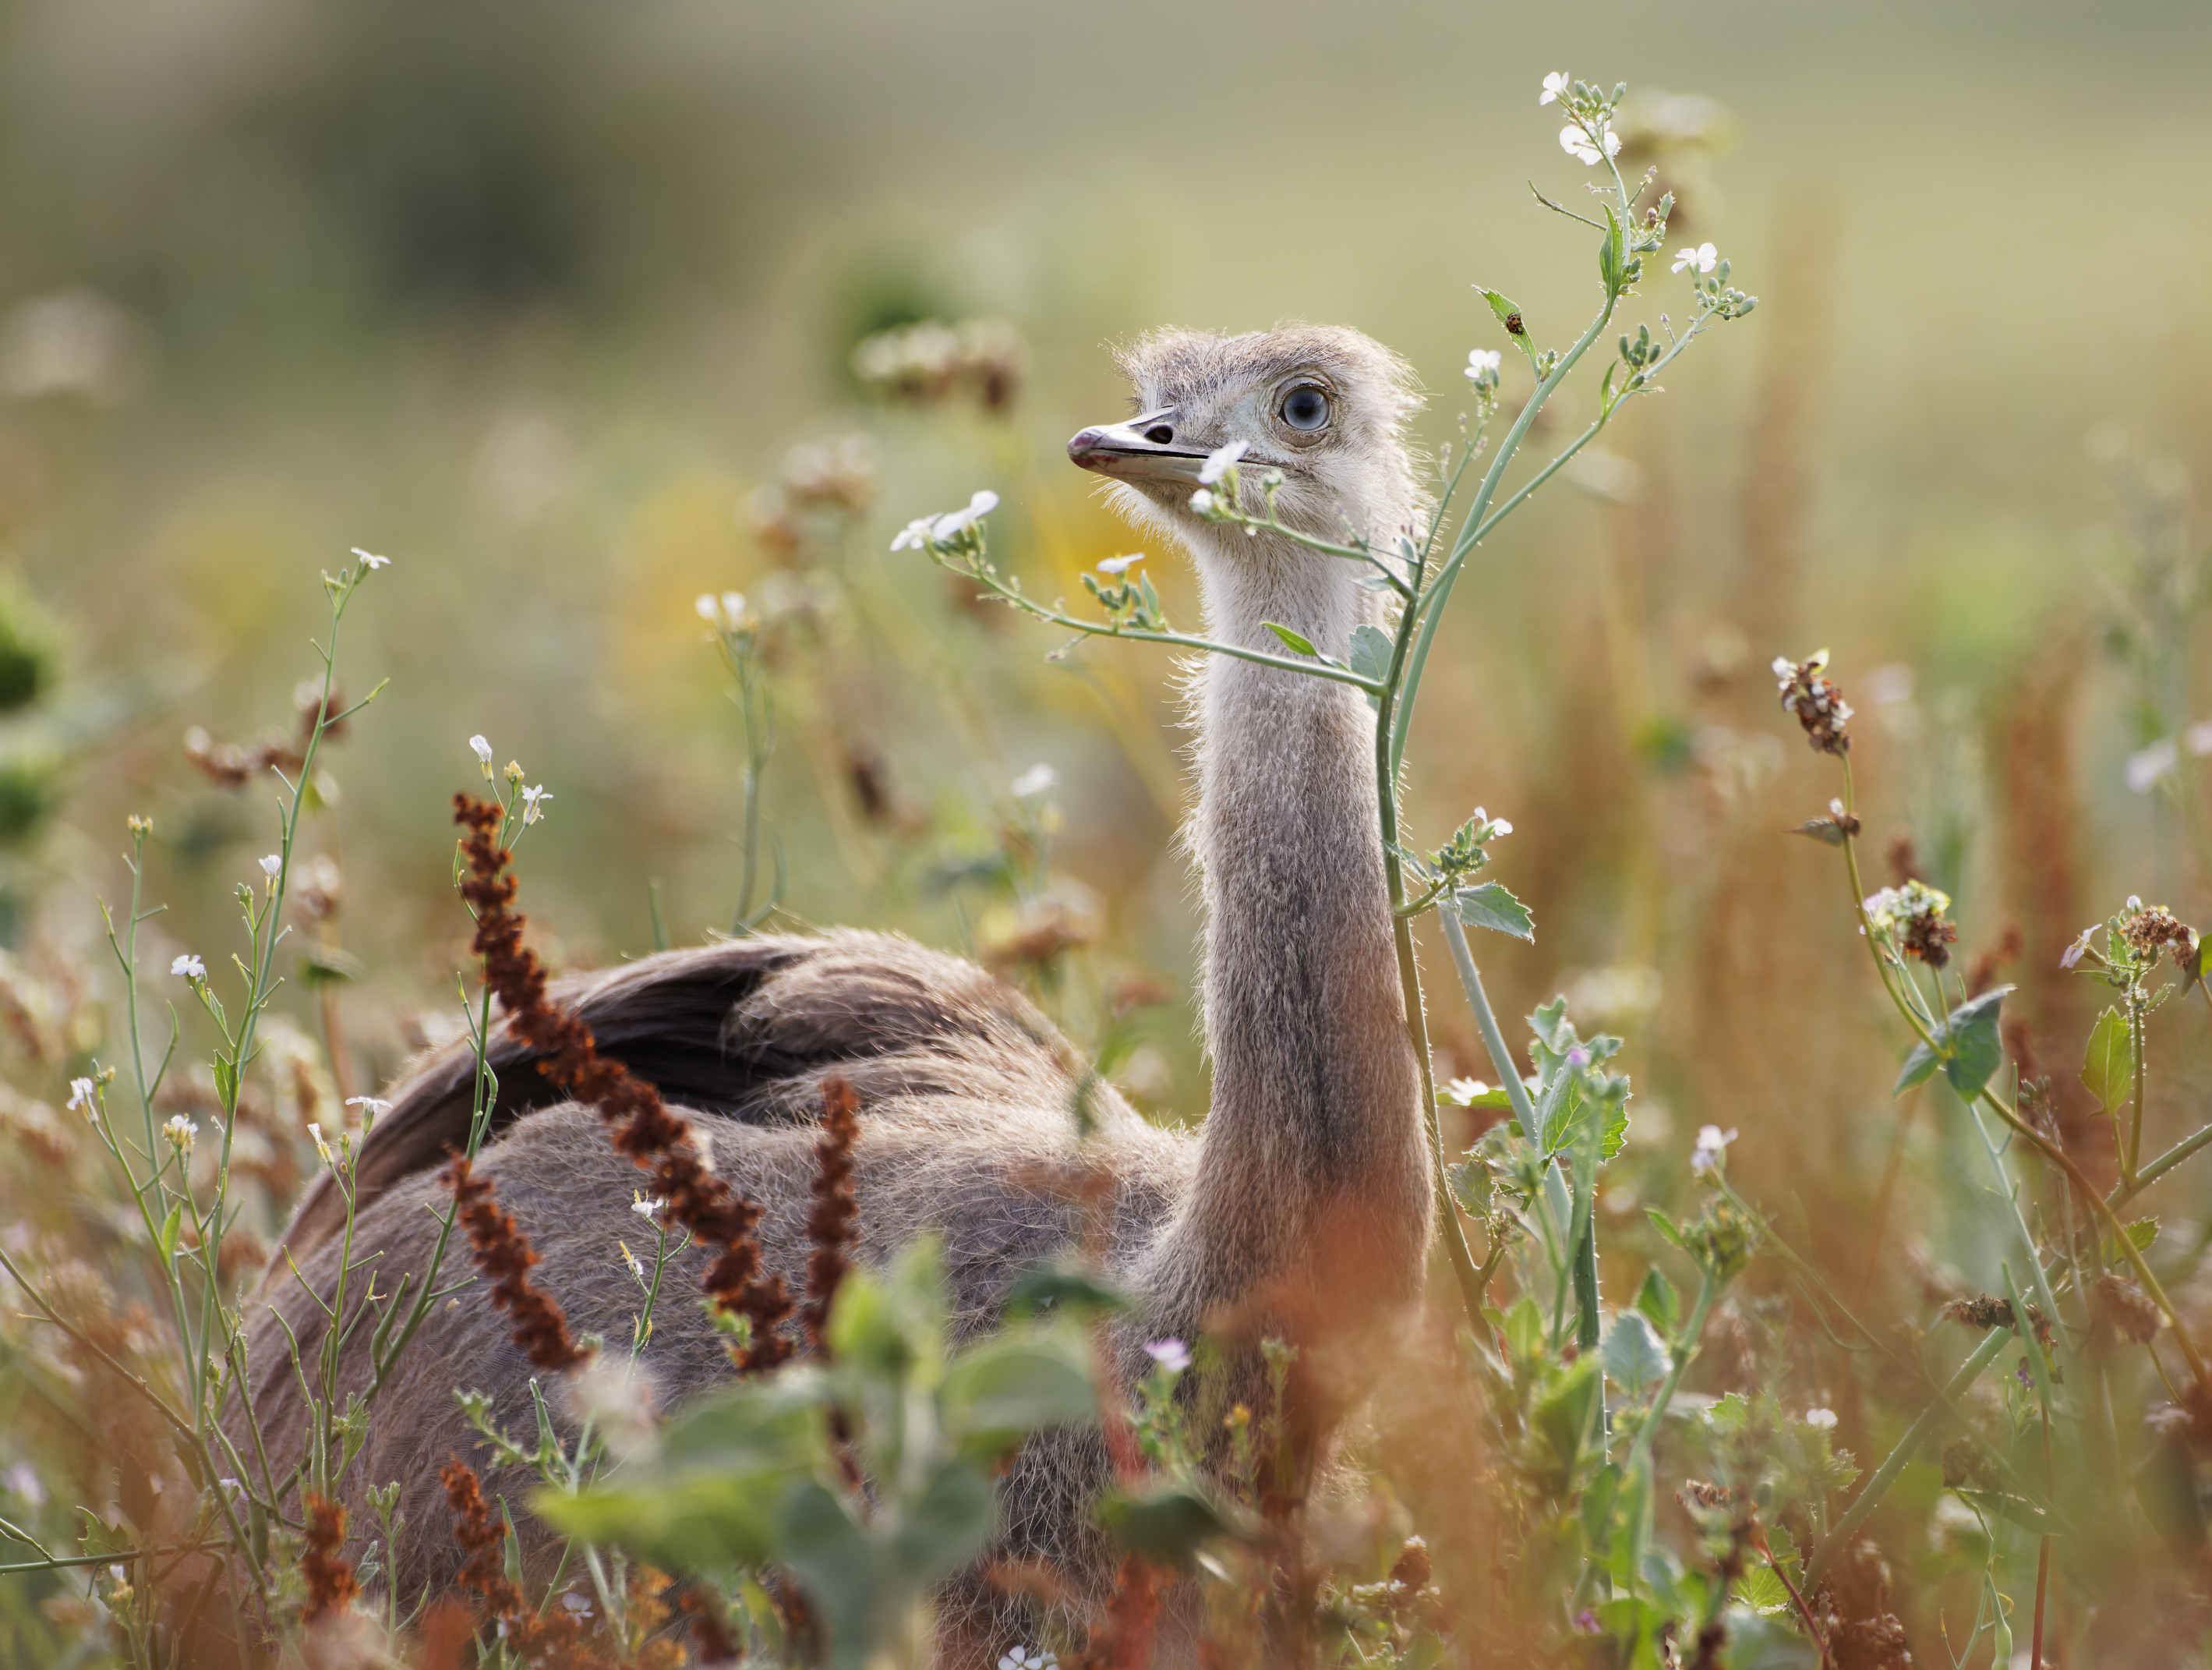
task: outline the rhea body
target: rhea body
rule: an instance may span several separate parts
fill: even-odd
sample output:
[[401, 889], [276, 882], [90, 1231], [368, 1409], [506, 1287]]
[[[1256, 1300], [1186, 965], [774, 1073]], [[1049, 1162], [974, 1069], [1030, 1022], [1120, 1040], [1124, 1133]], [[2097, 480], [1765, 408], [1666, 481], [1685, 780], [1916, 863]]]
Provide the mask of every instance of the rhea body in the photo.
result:
[[[1202, 1018], [1214, 1074], [1211, 1110], [1194, 1133], [1156, 1129], [1109, 1090], [1096, 1096], [1097, 1130], [1080, 1157], [1109, 1169], [1103, 1260], [1143, 1305], [1114, 1335], [1115, 1369], [1135, 1379], [1148, 1338], [1218, 1337], [1224, 1376], [1256, 1380], [1259, 1340], [1274, 1336], [1300, 1346], [1303, 1429], [1316, 1441], [1358, 1391], [1370, 1340], [1419, 1296], [1433, 1204], [1416, 1064], [1407, 1038], [1376, 814], [1373, 716], [1353, 687], [1216, 655], [1195, 670], [1197, 805], [1188, 833], [1206, 905]], [[975, 966], [891, 936], [843, 930], [819, 938], [765, 936], [657, 956], [556, 989], [592, 1027], [603, 1048], [658, 1085], [730, 1184], [762, 1204], [763, 1255], [796, 1290], [803, 1284], [819, 1080], [842, 1073], [860, 1093], [860, 1259], [880, 1265], [926, 1230], [942, 1237], [960, 1332], [988, 1329], [1014, 1277], [1077, 1240], [1079, 1208], [1050, 1180], [1078, 1159], [1073, 1051], [1024, 1000]], [[1126, 515], [1185, 545], [1198, 566], [1209, 637], [1279, 655], [1273, 620], [1338, 657], [1378, 606], [1355, 564], [1200, 519], [1188, 505], [1206, 454], [1243, 440], [1245, 480], [1279, 469], [1279, 516], [1312, 535], [1394, 534], [1421, 509], [1401, 430], [1413, 402], [1402, 363], [1354, 331], [1302, 327], [1241, 336], [1158, 333], [1121, 355], [1140, 416], [1079, 433], [1070, 457], [1104, 478]], [[495, 1133], [477, 1161], [544, 1260], [536, 1273], [580, 1331], [624, 1338], [637, 1299], [614, 1244], [640, 1238], [629, 1204], [640, 1178], [588, 1110], [558, 1100], [517, 1039], [495, 1031]], [[405, 1594], [449, 1582], [460, 1563], [434, 1475], [445, 1459], [477, 1451], [452, 1393], [473, 1387], [526, 1426], [530, 1371], [499, 1313], [472, 1288], [433, 1313], [382, 1393], [347, 1493], [398, 1479], [406, 1521], [393, 1571]], [[428, 1261], [444, 1155], [466, 1132], [473, 1058], [454, 1049], [415, 1070], [359, 1155], [355, 1259], [376, 1251], [383, 1288]], [[1087, 1509], [1109, 1467], [1097, 1435], [1066, 1431], [1033, 1439], [1002, 1484], [1000, 1555], [1049, 1562], [1079, 1605], [1103, 1593], [1114, 1561]], [[664, 1407], [729, 1377], [721, 1342], [684, 1295], [702, 1252], [672, 1271], [645, 1362]], [[942, 1597], [940, 1660], [986, 1662], [1025, 1626], [1018, 1607], [969, 1574]], [[264, 1305], [251, 1344], [256, 1403], [280, 1470], [300, 1447], [305, 1418], [283, 1336]], [[295, 1219], [287, 1246], [308, 1283], [328, 1292], [337, 1274], [339, 1203], [325, 1179]], [[279, 1258], [263, 1293], [313, 1353], [323, 1318]], [[364, 1328], [346, 1350], [340, 1393], [366, 1378]], [[491, 1478], [516, 1503], [526, 1482]]]

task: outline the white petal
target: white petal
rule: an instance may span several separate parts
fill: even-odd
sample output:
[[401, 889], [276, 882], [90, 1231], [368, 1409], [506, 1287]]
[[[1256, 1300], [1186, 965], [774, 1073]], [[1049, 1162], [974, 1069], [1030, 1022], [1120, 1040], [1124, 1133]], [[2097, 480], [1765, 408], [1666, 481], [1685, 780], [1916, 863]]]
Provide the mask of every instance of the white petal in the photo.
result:
[[1198, 479], [1203, 484], [1211, 485], [1219, 481], [1227, 470], [1237, 464], [1249, 450], [1249, 442], [1236, 439], [1209, 453], [1200, 468]]

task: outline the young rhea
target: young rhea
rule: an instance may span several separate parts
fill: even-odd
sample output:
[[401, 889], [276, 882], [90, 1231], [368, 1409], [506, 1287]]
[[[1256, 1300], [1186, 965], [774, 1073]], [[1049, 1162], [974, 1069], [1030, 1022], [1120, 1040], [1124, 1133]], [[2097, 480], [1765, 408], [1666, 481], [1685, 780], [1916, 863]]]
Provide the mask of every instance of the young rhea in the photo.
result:
[[[1093, 1093], [1098, 1128], [1085, 1156], [1109, 1164], [1106, 1265], [1144, 1303], [1113, 1342], [1125, 1381], [1142, 1375], [1146, 1340], [1218, 1339], [1229, 1395], [1262, 1407], [1261, 1339], [1297, 1344], [1291, 1428], [1311, 1459], [1420, 1291], [1432, 1220], [1431, 1174], [1392, 936], [1377, 819], [1372, 717], [1356, 688], [1216, 655], [1195, 685], [1199, 801], [1190, 834], [1206, 901], [1202, 1020], [1214, 1069], [1212, 1106], [1194, 1133], [1155, 1129], [1108, 1089]], [[1074, 1053], [1028, 1003], [979, 968], [894, 936], [845, 929], [820, 937], [761, 936], [659, 955], [556, 988], [614, 1055], [687, 1115], [716, 1173], [762, 1205], [766, 1261], [799, 1290], [822, 1077], [842, 1074], [860, 1092], [860, 1258], [880, 1265], [924, 1229], [942, 1236], [960, 1331], [988, 1331], [1014, 1277], [1077, 1239], [1079, 1207], [1044, 1180], [1076, 1159]], [[1073, 462], [1106, 478], [1123, 513], [1186, 545], [1197, 564], [1212, 637], [1279, 654], [1273, 620], [1339, 658], [1380, 606], [1355, 564], [1200, 519], [1189, 505], [1206, 454], [1243, 441], [1244, 481], [1279, 470], [1279, 516], [1310, 535], [1395, 534], [1423, 511], [1401, 430], [1414, 403], [1405, 364], [1358, 332], [1303, 327], [1237, 336], [1163, 332], [1121, 355], [1140, 416], [1081, 431], [1068, 444]], [[638, 1230], [629, 1206], [640, 1177], [589, 1109], [558, 1100], [518, 1039], [495, 1032], [496, 1126], [477, 1165], [544, 1257], [537, 1274], [580, 1331], [623, 1337], [635, 1295], [609, 1249]], [[383, 1393], [349, 1487], [357, 1524], [363, 1484], [402, 1480], [404, 1524], [392, 1576], [408, 1596], [451, 1582], [459, 1564], [436, 1473], [449, 1455], [477, 1454], [453, 1393], [474, 1387], [509, 1414], [527, 1409], [530, 1367], [479, 1290], [436, 1309]], [[427, 1261], [444, 1156], [465, 1135], [474, 1062], [456, 1047], [405, 1081], [359, 1156], [356, 1259], [376, 1251], [384, 1289]], [[1115, 1561], [1088, 1510], [1109, 1468], [1097, 1434], [1051, 1433], [1031, 1441], [1002, 1484], [1000, 1557], [1048, 1561], [1079, 1603], [1103, 1595]], [[970, 1572], [940, 1597], [939, 1661], [977, 1665], [1032, 1633], [1036, 1620]], [[696, 1306], [664, 1302], [647, 1361], [664, 1406], [728, 1379], [727, 1356]], [[283, 1333], [265, 1303], [250, 1343], [255, 1399], [279, 1468], [300, 1448], [305, 1417]], [[335, 1280], [340, 1204], [325, 1179], [295, 1219], [285, 1248], [319, 1292]], [[279, 1257], [264, 1290], [312, 1357], [323, 1318]], [[1161, 1636], [1163, 1664], [1195, 1650], [1171, 1600]], [[347, 1345], [340, 1388], [363, 1381], [368, 1329]], [[519, 1504], [527, 1481], [488, 1478]]]

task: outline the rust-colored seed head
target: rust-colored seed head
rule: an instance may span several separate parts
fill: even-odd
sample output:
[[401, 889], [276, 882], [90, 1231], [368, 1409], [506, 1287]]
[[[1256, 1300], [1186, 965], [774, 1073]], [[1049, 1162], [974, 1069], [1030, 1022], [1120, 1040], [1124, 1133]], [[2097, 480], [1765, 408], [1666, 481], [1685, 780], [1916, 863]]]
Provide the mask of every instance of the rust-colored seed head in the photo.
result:
[[486, 980], [508, 1013], [508, 1028], [538, 1051], [538, 1071], [574, 1099], [592, 1106], [610, 1127], [613, 1147], [653, 1176], [653, 1192], [666, 1199], [665, 1216], [707, 1245], [722, 1249], [704, 1276], [703, 1286], [717, 1309], [751, 1322], [750, 1344], [736, 1356], [741, 1373], [772, 1367], [791, 1356], [792, 1343], [775, 1330], [792, 1313], [792, 1301], [781, 1276], [763, 1272], [757, 1230], [761, 1209], [711, 1173], [699, 1155], [688, 1125], [668, 1110], [657, 1089], [619, 1062], [599, 1055], [589, 1027], [574, 1013], [556, 1009], [547, 1000], [547, 972], [522, 942], [524, 918], [511, 909], [517, 884], [507, 870], [512, 854], [496, 842], [507, 814], [496, 802], [455, 795], [455, 820], [466, 830], [461, 846], [468, 871], [459, 890], [478, 917], [473, 948], [483, 961]]
[[474, 1175], [469, 1160], [458, 1155], [448, 1167], [447, 1178], [462, 1226], [471, 1243], [474, 1262], [491, 1281], [491, 1301], [511, 1318], [513, 1339], [535, 1366], [550, 1374], [565, 1373], [586, 1362], [590, 1356], [570, 1335], [563, 1310], [547, 1291], [532, 1280], [528, 1272], [540, 1259], [511, 1215], [497, 1206], [490, 1179]]
[[347, 1513], [342, 1505], [311, 1492], [307, 1498], [307, 1520], [305, 1551], [300, 1565], [308, 1592], [301, 1615], [302, 1623], [313, 1624], [328, 1617], [343, 1614], [361, 1591], [352, 1567], [343, 1557]]
[[1813, 749], [1839, 757], [1850, 748], [1846, 727], [1853, 712], [1835, 685], [1825, 676], [1826, 652], [1822, 652], [1797, 663], [1778, 657], [1772, 666], [1779, 684], [1781, 705], [1797, 716]]
[[852, 1151], [860, 1137], [857, 1092], [843, 1076], [831, 1076], [823, 1081], [823, 1127], [817, 1146], [817, 1173], [812, 1187], [813, 1207], [807, 1224], [810, 1246], [806, 1300], [799, 1315], [807, 1343], [820, 1350], [823, 1332], [838, 1285], [848, 1266], [859, 1223]]

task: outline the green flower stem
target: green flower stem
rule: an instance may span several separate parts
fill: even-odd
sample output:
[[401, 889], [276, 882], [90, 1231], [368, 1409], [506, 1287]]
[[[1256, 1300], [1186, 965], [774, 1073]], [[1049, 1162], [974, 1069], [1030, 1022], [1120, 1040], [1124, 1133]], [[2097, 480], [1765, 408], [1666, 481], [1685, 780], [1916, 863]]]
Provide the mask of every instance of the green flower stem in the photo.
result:
[[[2038, 1132], [1984, 1084], [1976, 1096], [2007, 1125], [2063, 1170], [2087, 1205], [2106, 1220], [2140, 1284], [2172, 1324], [2175, 1338], [2199, 1387], [2212, 1390], [2212, 1377], [2173, 1304], [2117, 1215], [2063, 1147]], [[1845, 833], [1844, 848], [1854, 904], [1884, 988], [1919, 1039], [1932, 1051], [1942, 1056], [1945, 1046], [1937, 1042], [1931, 1028], [1895, 991], [1881, 954], [1881, 948], [1865, 914], [1854, 837]], [[1850, 813], [1853, 797], [1851, 774], [1847, 756], [1843, 759], [1846, 814]]]
[[1807, 1568], [1807, 1587], [1816, 1587], [1836, 1551], [1844, 1548], [1887, 1493], [1920, 1446], [1950, 1411], [1951, 1402], [1966, 1391], [2014, 1336], [2009, 1330], [1994, 1329], [1960, 1367], [1908, 1429], [1814, 1553]]
[[2120, 1182], [2123, 1186], [2132, 1186], [2137, 1171], [2147, 1082], [2147, 1019], [2139, 982], [2131, 985], [2125, 996], [2133, 1059], [2133, 1099], [2128, 1137]]
[[1455, 911], [1439, 911], [1439, 917], [1457, 974], [1489, 1055], [1525, 1136], [1533, 1142], [1536, 1135], [1534, 1106], [1486, 993], [1461, 923]]
[[1701, 1269], [1699, 1290], [1689, 1318], [1674, 1344], [1674, 1364], [1655, 1397], [1650, 1410], [1644, 1418], [1623, 1467], [1624, 1476], [1632, 1476], [1638, 1466], [1649, 1457], [1668, 1408], [1696, 1351], [1710, 1311], [1721, 1289], [1710, 1271]]

